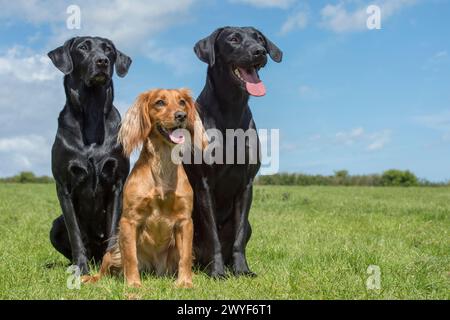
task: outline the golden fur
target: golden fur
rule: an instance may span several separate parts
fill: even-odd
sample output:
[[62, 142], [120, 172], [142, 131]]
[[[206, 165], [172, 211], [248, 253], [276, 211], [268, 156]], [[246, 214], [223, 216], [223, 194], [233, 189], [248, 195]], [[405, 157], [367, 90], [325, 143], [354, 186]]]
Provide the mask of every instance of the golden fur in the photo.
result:
[[[150, 271], [160, 275], [169, 275], [178, 274], [176, 285], [180, 287], [192, 287], [192, 258], [193, 225], [191, 217], [193, 206], [193, 192], [182, 165], [173, 163], [171, 159], [171, 152], [174, 145], [158, 131], [157, 126], [173, 129], [176, 125], [174, 117], [176, 112], [182, 111], [187, 114], [186, 127], [193, 137], [194, 129], [199, 129], [204, 138], [204, 130], [198, 117], [194, 102], [188, 90], [165, 90], [159, 89], [146, 92], [139, 96], [124, 118], [118, 138], [123, 145], [125, 154], [129, 156], [142, 143], [141, 154], [125, 184], [123, 196], [123, 208], [116, 245], [104, 255], [99, 275], [83, 277], [83, 282], [94, 282], [100, 279], [102, 275], [117, 271], [123, 271], [126, 283], [131, 286], [139, 287], [141, 283], [139, 271]], [[208, 142], [203, 138], [199, 147], [204, 148]], [[157, 104], [161, 101], [165, 103], [164, 108]]]

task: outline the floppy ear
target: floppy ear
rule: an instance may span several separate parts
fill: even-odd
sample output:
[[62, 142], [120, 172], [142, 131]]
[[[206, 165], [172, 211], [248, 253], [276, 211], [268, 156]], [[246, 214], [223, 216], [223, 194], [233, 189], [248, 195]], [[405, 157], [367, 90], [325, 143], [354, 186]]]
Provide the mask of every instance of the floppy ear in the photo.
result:
[[215, 62], [215, 43], [218, 36], [223, 29], [224, 28], [220, 28], [216, 30], [211, 34], [211, 35], [199, 41], [198, 41], [194, 47], [194, 51], [198, 58], [202, 61], [206, 63], [211, 67], [214, 66]]
[[268, 39], [265, 35], [258, 31], [261, 34], [265, 41], [265, 48], [274, 62], [280, 63], [282, 61], [283, 53], [275, 44]]
[[128, 72], [130, 66], [132, 62], [132, 59], [128, 56], [124, 54], [120, 51], [116, 49], [116, 54], [117, 52], [115, 66], [117, 74], [120, 77], [125, 77]]
[[187, 118], [188, 122], [187, 124], [187, 128], [191, 135], [191, 141], [194, 141], [194, 146], [202, 150], [203, 150], [207, 147], [209, 142], [203, 125], [197, 110], [197, 105], [192, 97], [191, 92], [187, 89], [180, 89], [180, 92], [186, 102], [187, 106], [186, 113], [187, 111]]
[[140, 94], [131, 108], [127, 112], [122, 122], [118, 137], [118, 141], [122, 144], [125, 156], [130, 157], [131, 153], [144, 142], [150, 133], [151, 129], [151, 122], [148, 110], [152, 92], [151, 91]]
[[76, 38], [72, 38], [72, 39], [66, 41], [63, 46], [61, 46], [51, 51], [47, 54], [48, 56], [56, 67], [62, 72], [66, 75], [71, 73], [73, 70], [73, 64], [72, 59], [70, 54], [70, 50], [73, 43]]

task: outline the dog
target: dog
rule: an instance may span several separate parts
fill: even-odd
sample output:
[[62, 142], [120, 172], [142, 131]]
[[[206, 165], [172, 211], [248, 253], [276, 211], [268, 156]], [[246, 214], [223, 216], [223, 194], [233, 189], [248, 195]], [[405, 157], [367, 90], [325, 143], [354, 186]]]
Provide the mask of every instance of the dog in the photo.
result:
[[[210, 276], [220, 278], [225, 276], [225, 267], [229, 267], [234, 275], [255, 276], [248, 266], [245, 249], [251, 235], [251, 228], [248, 217], [252, 201], [252, 191], [253, 181], [260, 167], [259, 155], [256, 163], [250, 163], [247, 159], [245, 164], [185, 164], [185, 169], [195, 194], [193, 218], [195, 228], [194, 239], [194, 249], [196, 261]], [[199, 113], [205, 129], [217, 129], [223, 134], [223, 154], [226, 154], [226, 129], [256, 129], [252, 114], [248, 105], [249, 96], [262, 96], [267, 92], [257, 73], [267, 64], [267, 54], [276, 62], [282, 62], [282, 51], [258, 30], [252, 27], [224, 27], [216, 30], [209, 36], [197, 42], [194, 48], [195, 53], [200, 60], [208, 64], [206, 84], [197, 100], [199, 107]], [[252, 148], [259, 148], [259, 138], [256, 146], [246, 145], [246, 155]]]
[[63, 214], [54, 221], [50, 234], [50, 240], [55, 249], [61, 253], [79, 267], [81, 274], [87, 274], [89, 260], [100, 261], [108, 247], [112, 246], [112, 242], [107, 240], [113, 237], [116, 232], [121, 213], [122, 191], [130, 166], [128, 158], [124, 156], [122, 146], [117, 140], [121, 119], [119, 112], [113, 105], [114, 92], [112, 79], [114, 67], [119, 77], [125, 77], [132, 62], [131, 58], [119, 51], [110, 40], [97, 37], [75, 37], [65, 42], [64, 45], [49, 52], [48, 56], [56, 67], [64, 74], [64, 86], [66, 97], [66, 103], [59, 116], [57, 133], [52, 150], [52, 172], [56, 182], [57, 195]]
[[194, 131], [201, 135], [199, 148], [204, 149], [207, 144], [203, 128], [197, 114], [195, 103], [188, 90], [184, 89], [174, 90], [157, 89], [141, 94], [125, 116], [118, 136], [124, 148], [125, 155], [129, 157], [133, 150], [142, 144], [142, 151], [125, 184], [123, 202], [123, 212], [120, 222], [118, 239], [113, 249], [105, 254], [98, 275], [83, 277], [82, 281], [86, 283], [96, 282], [104, 275], [123, 271], [126, 283], [133, 287], [141, 287], [140, 271], [150, 271], [160, 276], [178, 274], [177, 287], [192, 288], [192, 260], [193, 224], [191, 216], [193, 207], [193, 191], [181, 163], [172, 161], [172, 152], [174, 147], [184, 143], [186, 135], [194, 136]]

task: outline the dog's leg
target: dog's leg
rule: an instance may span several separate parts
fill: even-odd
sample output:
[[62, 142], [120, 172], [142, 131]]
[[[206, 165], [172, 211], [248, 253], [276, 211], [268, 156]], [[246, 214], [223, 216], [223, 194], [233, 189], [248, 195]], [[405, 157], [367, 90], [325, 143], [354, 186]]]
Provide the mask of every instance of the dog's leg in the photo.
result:
[[72, 261], [72, 254], [70, 242], [67, 230], [63, 215], [54, 220], [50, 233], [50, 240], [55, 249], [62, 254], [69, 260]]
[[[213, 248], [205, 253], [206, 257], [207, 273], [212, 277], [217, 278], [221, 278], [225, 277], [225, 271], [221, 245], [219, 239], [217, 225], [215, 219], [215, 204], [207, 181], [204, 176], [201, 181], [201, 187], [195, 193], [197, 204], [196, 208], [198, 208], [202, 221], [202, 225], [204, 228], [203, 233], [206, 243], [212, 244]], [[204, 246], [204, 243], [198, 243], [197, 246]]]
[[103, 257], [102, 262], [100, 269], [98, 273], [92, 276], [85, 275], [80, 278], [83, 283], [95, 283], [100, 280], [103, 276], [119, 273], [122, 269], [122, 264], [121, 253], [118, 244], [116, 243], [112, 250], [105, 253]]
[[57, 193], [58, 197], [62, 210], [70, 242], [72, 254], [72, 263], [78, 266], [82, 275], [87, 274], [89, 271], [86, 254], [86, 249], [82, 240], [81, 232], [78, 223], [75, 211], [70, 194], [66, 188], [58, 184], [57, 185]]
[[123, 268], [125, 280], [129, 286], [136, 287], [141, 287], [141, 282], [139, 273], [138, 264], [136, 242], [136, 237], [137, 229], [136, 222], [123, 217], [120, 221], [120, 232], [119, 236], [120, 248], [122, 259]]
[[107, 232], [108, 232], [107, 236], [108, 240], [107, 251], [111, 250], [111, 248], [115, 245], [116, 241], [116, 236], [118, 224], [121, 216], [122, 204], [122, 194], [123, 186], [121, 180], [114, 186], [114, 192], [112, 201], [112, 205], [108, 207], [107, 217]]
[[112, 265], [112, 261], [111, 252], [107, 252], [104, 256], [102, 260], [102, 262], [99, 273], [95, 275], [91, 276], [87, 275], [81, 277], [81, 281], [84, 283], [95, 283], [101, 279], [104, 275], [106, 275], [110, 274], [110, 268]]
[[186, 288], [190, 288], [193, 286], [192, 281], [192, 256], [193, 234], [193, 225], [192, 218], [184, 221], [177, 227], [176, 234], [176, 245], [179, 255], [178, 274], [178, 278], [176, 282], [176, 287]]
[[232, 269], [234, 274], [238, 276], [242, 275], [247, 276], [257, 276], [249, 269], [246, 257], [245, 251], [247, 243], [250, 237], [251, 231], [250, 225], [248, 219], [250, 209], [252, 201], [253, 189], [252, 180], [247, 186], [244, 192], [238, 196], [235, 202], [234, 213], [235, 233], [235, 237], [232, 254], [233, 260], [233, 264]]

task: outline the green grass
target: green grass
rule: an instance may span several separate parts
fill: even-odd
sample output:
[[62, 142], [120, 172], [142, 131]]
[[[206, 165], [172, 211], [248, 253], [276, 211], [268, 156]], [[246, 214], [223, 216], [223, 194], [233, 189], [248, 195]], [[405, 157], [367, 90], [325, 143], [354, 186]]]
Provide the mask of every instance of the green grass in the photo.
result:
[[[51, 222], [60, 212], [53, 185], [26, 185], [0, 184], [0, 299], [292, 299], [450, 299], [450, 188], [369, 188], [337, 187], [256, 187], [251, 218], [254, 233], [248, 247], [248, 257], [251, 268], [260, 275], [254, 279], [243, 278], [215, 281], [198, 272], [195, 273], [194, 282], [195, 288], [190, 290], [174, 288], [173, 279], [144, 276], [142, 289], [129, 289], [123, 285], [123, 278], [105, 278], [96, 285], [82, 285], [80, 290], [68, 290], [66, 284], [68, 262], [52, 248], [48, 238]], [[381, 291], [366, 290], [367, 269], [370, 264], [381, 267]]]

